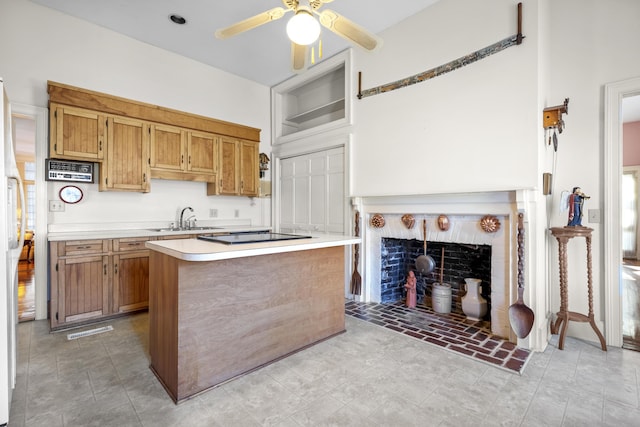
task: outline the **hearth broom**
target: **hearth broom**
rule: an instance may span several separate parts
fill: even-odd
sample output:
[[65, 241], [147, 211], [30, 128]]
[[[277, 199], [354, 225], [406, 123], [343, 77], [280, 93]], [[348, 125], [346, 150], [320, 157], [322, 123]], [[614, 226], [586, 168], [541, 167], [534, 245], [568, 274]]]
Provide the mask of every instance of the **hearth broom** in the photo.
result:
[[[361, 294], [361, 277], [358, 271], [359, 257], [359, 244], [354, 244], [354, 269], [351, 280], [351, 284], [350, 289], [351, 293], [354, 297]], [[359, 211], [355, 211], [355, 236], [359, 238], [359, 222], [360, 216]]]

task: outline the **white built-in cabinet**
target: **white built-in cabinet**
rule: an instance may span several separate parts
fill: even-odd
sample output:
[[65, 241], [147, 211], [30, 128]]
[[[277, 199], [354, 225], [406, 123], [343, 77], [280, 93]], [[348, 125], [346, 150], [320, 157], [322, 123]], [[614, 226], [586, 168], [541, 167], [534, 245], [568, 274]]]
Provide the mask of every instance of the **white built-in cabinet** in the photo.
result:
[[345, 200], [344, 179], [344, 148], [340, 147], [313, 153], [282, 159], [280, 163], [280, 230], [284, 232], [299, 232], [303, 231], [334, 233], [341, 233], [345, 232], [344, 219]]
[[319, 63], [310, 69], [272, 88], [272, 134], [273, 148], [272, 157], [275, 163], [274, 228], [283, 232], [337, 233], [341, 234], [351, 232], [347, 222], [350, 216], [347, 198], [348, 154], [352, 120], [351, 115], [351, 54], [348, 50]]
[[274, 145], [283, 144], [309, 136], [347, 125], [351, 124], [351, 110], [350, 106], [351, 92], [351, 80], [348, 74], [350, 67], [350, 54], [348, 50], [340, 54], [321, 62], [304, 73], [294, 77], [272, 88], [272, 128]]

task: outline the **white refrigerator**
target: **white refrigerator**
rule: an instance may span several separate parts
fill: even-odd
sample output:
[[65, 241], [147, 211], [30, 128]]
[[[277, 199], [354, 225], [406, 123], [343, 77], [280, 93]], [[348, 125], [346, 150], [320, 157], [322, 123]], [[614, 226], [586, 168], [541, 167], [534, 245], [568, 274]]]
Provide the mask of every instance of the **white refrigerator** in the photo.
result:
[[0, 294], [0, 425], [8, 423], [12, 392], [15, 387], [16, 375], [16, 336], [18, 319], [17, 306], [18, 274], [18, 263], [23, 244], [24, 233], [18, 231], [24, 229], [24, 221], [25, 215], [21, 214], [24, 204], [24, 195], [23, 186], [16, 163], [11, 122], [11, 109], [3, 80], [0, 76], [0, 95], [2, 99], [0, 106], [0, 138], [4, 148], [0, 153], [0, 177], [2, 181], [2, 188], [0, 196], [0, 223], [3, 230], [1, 242], [1, 251], [5, 260], [0, 260], [0, 276], [3, 282]]

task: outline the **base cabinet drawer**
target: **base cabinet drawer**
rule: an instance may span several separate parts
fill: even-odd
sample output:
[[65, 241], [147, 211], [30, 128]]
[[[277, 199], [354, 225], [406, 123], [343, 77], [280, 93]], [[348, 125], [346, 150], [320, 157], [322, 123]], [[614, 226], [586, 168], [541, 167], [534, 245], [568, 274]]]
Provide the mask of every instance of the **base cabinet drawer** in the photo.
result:
[[110, 249], [110, 240], [78, 240], [74, 241], [57, 242], [59, 252], [59, 256], [72, 256], [87, 255], [107, 253]]

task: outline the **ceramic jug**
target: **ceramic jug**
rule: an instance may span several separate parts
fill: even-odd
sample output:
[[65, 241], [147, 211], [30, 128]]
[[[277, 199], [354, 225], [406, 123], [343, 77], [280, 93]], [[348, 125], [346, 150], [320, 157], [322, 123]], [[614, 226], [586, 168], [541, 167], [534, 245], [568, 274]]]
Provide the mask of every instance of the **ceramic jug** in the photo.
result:
[[466, 290], [466, 294], [462, 298], [462, 309], [469, 320], [481, 320], [487, 312], [487, 301], [481, 294], [481, 280], [474, 278], [465, 278], [465, 283], [462, 287]]

